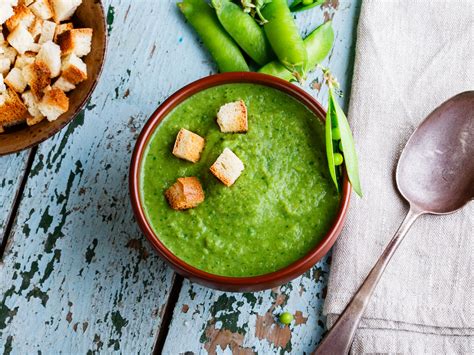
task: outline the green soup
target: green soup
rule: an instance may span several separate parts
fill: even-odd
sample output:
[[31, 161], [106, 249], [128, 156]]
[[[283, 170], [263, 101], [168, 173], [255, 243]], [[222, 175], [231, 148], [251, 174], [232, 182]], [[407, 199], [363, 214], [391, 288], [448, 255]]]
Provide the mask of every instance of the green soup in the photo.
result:
[[[162, 122], [154, 133], [146, 150], [141, 173], [141, 196], [148, 220], [160, 239], [170, 251], [192, 266], [214, 274], [237, 277], [258, 275], [272, 272], [287, 266], [303, 256], [315, 246], [328, 230], [337, 213], [340, 197], [329, 177], [324, 147], [324, 125], [303, 104], [279, 90], [252, 84], [229, 84], [211, 88], [194, 95], [176, 107]], [[170, 208], [163, 193], [178, 177], [197, 176], [201, 182], [205, 193], [205, 201], [196, 208], [185, 211], [176, 211]], [[216, 122], [216, 114], [221, 105], [240, 99], [244, 100], [248, 109], [249, 131], [245, 134], [221, 133]], [[226, 146], [230, 148], [244, 163], [245, 169], [233, 186], [226, 187], [212, 175], [209, 168]], [[180, 128], [185, 128], [198, 134], [206, 139], [206, 144], [199, 162], [194, 164], [172, 156], [173, 143]]]

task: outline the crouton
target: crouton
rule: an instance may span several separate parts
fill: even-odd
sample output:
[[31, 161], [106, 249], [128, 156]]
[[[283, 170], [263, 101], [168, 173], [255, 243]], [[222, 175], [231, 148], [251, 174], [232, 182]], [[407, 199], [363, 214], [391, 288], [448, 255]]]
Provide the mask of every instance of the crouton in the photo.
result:
[[12, 7], [10, 4], [6, 3], [0, 1], [0, 25], [4, 24], [8, 19], [14, 15], [14, 12]]
[[[34, 118], [40, 118], [38, 117], [44, 118], [44, 117], [38, 108], [38, 102], [35, 97], [31, 91], [32, 90], [29, 90], [24, 92], [21, 96], [22, 99], [28, 110], [28, 113]], [[33, 122], [34, 121], [30, 118], [29, 123]], [[27, 122], [28, 124], [28, 120], [27, 118]]]
[[29, 6], [29, 9], [39, 18], [44, 19], [42, 20], [47, 20], [53, 17], [53, 10], [48, 0], [36, 0], [34, 3]]
[[58, 42], [57, 41], [60, 35], [65, 32], [74, 28], [73, 24], [71, 22], [67, 22], [69, 23], [57, 24], [54, 37], [54, 42]]
[[8, 35], [7, 39], [8, 43], [19, 53], [22, 54], [27, 51], [32, 49], [34, 42], [34, 40], [32, 36], [25, 26], [20, 24]]
[[41, 35], [44, 21], [43, 20], [39, 18], [35, 18], [35, 19], [32, 24], [28, 29], [32, 36], [35, 42], [37, 40], [40, 35]]
[[14, 63], [18, 53], [17, 52], [14, 48], [7, 45], [8, 46], [3, 47], [3, 57], [6, 57], [9, 61], [11, 66]]
[[69, 107], [69, 100], [65, 93], [61, 89], [48, 87], [45, 91], [43, 97], [39, 103], [38, 108], [40, 111], [50, 122], [55, 120], [62, 114], [68, 111]]
[[23, 76], [22, 72], [20, 69], [16, 68], [12, 68], [8, 75], [5, 77], [4, 82], [11, 88], [18, 93], [22, 93], [25, 89], [27, 85], [27, 83]]
[[0, 106], [0, 126], [7, 127], [24, 122], [28, 116], [28, 112], [26, 107], [16, 93], [16, 92], [9, 88], [2, 94], [3, 102]]
[[172, 153], [177, 157], [195, 163], [199, 161], [201, 153], [204, 148], [205, 142], [204, 138], [186, 129], [182, 128], [178, 133], [175, 142]]
[[247, 108], [243, 100], [239, 100], [234, 102], [228, 103], [220, 107], [220, 108], [217, 114], [217, 122], [220, 128], [221, 132], [227, 133], [230, 132], [236, 133], [239, 132], [248, 132]]
[[7, 87], [6, 89], [6, 83], [5, 85], [3, 75], [4, 74], [0, 73], [0, 94], [1, 94], [5, 91], [6, 91]]
[[53, 41], [55, 33], [56, 28], [56, 24], [54, 22], [48, 21], [44, 21], [42, 26], [41, 35], [38, 42], [40, 44], [42, 44], [49, 41]]
[[61, 51], [59, 46], [51, 41], [42, 44], [40, 50], [37, 55], [36, 60], [42, 62], [47, 65], [50, 71], [51, 78], [57, 77], [60, 73], [61, 69]]
[[169, 205], [176, 210], [183, 210], [195, 207], [204, 201], [205, 196], [201, 185], [199, 181], [196, 177], [186, 177], [182, 178], [178, 178], [176, 182], [169, 188], [165, 191], [165, 196], [168, 201]]
[[244, 169], [244, 165], [240, 159], [228, 148], [225, 148], [224, 150], [211, 167], [210, 170], [218, 179], [228, 187], [234, 184], [234, 183], [241, 174]]
[[49, 86], [51, 81], [51, 73], [48, 66], [44, 63], [40, 61], [35, 61], [34, 63], [27, 65], [22, 69], [22, 73], [25, 79], [30, 87], [33, 94], [37, 100], [41, 100], [43, 96], [43, 92], [45, 88]]
[[76, 85], [83, 81], [87, 79], [87, 67], [85, 63], [78, 57], [74, 54], [71, 54], [64, 58], [62, 66], [62, 76], [67, 80], [73, 84]]
[[33, 23], [35, 19], [35, 16], [29, 8], [24, 5], [18, 5], [13, 8], [14, 13], [5, 23], [7, 28], [11, 33], [19, 24], [23, 25], [25, 29], [29, 28]]
[[54, 18], [55, 22], [58, 23], [66, 20], [71, 17], [82, 2], [82, 0], [52, 0], [51, 3], [53, 8]]
[[55, 82], [52, 87], [54, 88], [58, 88], [65, 92], [68, 92], [73, 90], [77, 87], [76, 86], [65, 79], [61, 76]]
[[36, 55], [30, 52], [26, 52], [25, 54], [17, 56], [14, 67], [21, 69], [27, 65], [32, 64], [35, 60]]
[[74, 29], [68, 30], [58, 36], [58, 43], [60, 44], [63, 55], [74, 54], [80, 57], [84, 56], [90, 53], [91, 49], [91, 44], [93, 32], [92, 28], [82, 28], [80, 29]]
[[5, 57], [1, 56], [0, 57], [0, 74], [6, 74], [9, 72], [11, 64], [9, 59]]

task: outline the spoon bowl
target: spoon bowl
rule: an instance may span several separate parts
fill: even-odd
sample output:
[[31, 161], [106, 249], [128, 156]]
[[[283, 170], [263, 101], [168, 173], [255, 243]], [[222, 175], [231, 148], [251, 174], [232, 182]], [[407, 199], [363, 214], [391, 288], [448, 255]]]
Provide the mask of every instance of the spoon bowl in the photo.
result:
[[459, 94], [445, 102], [433, 111], [414, 132], [408, 141], [400, 157], [396, 174], [397, 186], [403, 197], [419, 210], [433, 214], [448, 214], [457, 210], [474, 198], [474, 91], [470, 91]]

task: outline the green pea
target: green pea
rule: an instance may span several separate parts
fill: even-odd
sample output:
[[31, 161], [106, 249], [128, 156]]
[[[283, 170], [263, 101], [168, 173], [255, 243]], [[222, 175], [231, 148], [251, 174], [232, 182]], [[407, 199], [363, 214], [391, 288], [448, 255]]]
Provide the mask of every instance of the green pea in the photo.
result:
[[295, 0], [291, 3], [290, 7], [290, 11], [292, 12], [296, 12], [308, 10], [314, 7], [321, 5], [326, 1], [324, 0]]
[[222, 27], [215, 13], [209, 5], [203, 0], [185, 0], [177, 4], [177, 5], [188, 21], [196, 31], [216, 62], [220, 72], [249, 71], [248, 66], [238, 46]]
[[287, 0], [273, 0], [261, 10], [262, 14], [267, 21], [264, 26], [265, 33], [275, 53], [282, 64], [299, 79], [304, 78], [307, 64], [307, 51], [299, 32], [298, 28], [288, 7]]
[[313, 0], [303, 0], [302, 3], [304, 5], [309, 5], [313, 3], [315, 1]]
[[343, 155], [339, 153], [335, 153], [334, 156], [334, 165], [338, 166], [342, 164], [344, 159], [343, 160]]
[[270, 45], [265, 35], [263, 28], [258, 25], [251, 15], [242, 11], [240, 6], [228, 0], [212, 0], [212, 4], [216, 11], [217, 17], [224, 28], [228, 33], [237, 43], [257, 64], [262, 65], [271, 60], [274, 55]]
[[280, 314], [279, 319], [279, 320], [282, 324], [287, 325], [291, 324], [294, 318], [292, 314], [288, 312], [284, 312]]
[[343, 150], [342, 139], [339, 143], [339, 147], [338, 145], [339, 148], [339, 151], [343, 152]]
[[[334, 32], [332, 26], [332, 22], [329, 21], [318, 27], [309, 35], [305, 38], [304, 42], [307, 52], [308, 58], [306, 70], [308, 72], [314, 70], [317, 64], [321, 63], [329, 53], [333, 45], [334, 39]], [[279, 61], [273, 61], [260, 68], [259, 72], [275, 76], [287, 81], [291, 81], [295, 79], [291, 72], [286, 69]]]
[[338, 129], [337, 127], [332, 129], [332, 139], [336, 141], [340, 140], [341, 138], [341, 134], [339, 128]]

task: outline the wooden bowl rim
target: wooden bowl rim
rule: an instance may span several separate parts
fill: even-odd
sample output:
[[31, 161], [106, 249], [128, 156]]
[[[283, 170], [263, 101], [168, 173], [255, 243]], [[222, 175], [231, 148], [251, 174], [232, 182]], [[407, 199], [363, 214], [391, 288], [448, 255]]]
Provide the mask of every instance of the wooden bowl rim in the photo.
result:
[[138, 225], [157, 252], [171, 267], [184, 277], [203, 285], [220, 290], [242, 292], [263, 290], [281, 285], [299, 276], [316, 264], [329, 250], [335, 242], [341, 231], [344, 223], [348, 208], [352, 189], [346, 173], [344, 173], [342, 188], [342, 196], [338, 212], [329, 230], [319, 243], [309, 252], [304, 256], [291, 264], [279, 270], [266, 274], [247, 277], [232, 277], [217, 275], [201, 270], [186, 263], [170, 251], [160, 240], [153, 230], [147, 219], [142, 203], [140, 193], [140, 172], [142, 160], [148, 143], [156, 128], [171, 110], [191, 96], [199, 92], [215, 86], [236, 83], [249, 83], [262, 85], [278, 89], [292, 96], [309, 108], [316, 116], [324, 122], [326, 114], [324, 109], [315, 98], [301, 88], [284, 80], [269, 75], [253, 72], [234, 72], [212, 75], [192, 82], [176, 92], [163, 102], [151, 116], [144, 126], [138, 138], [132, 155], [129, 178], [130, 197], [132, 206]]

